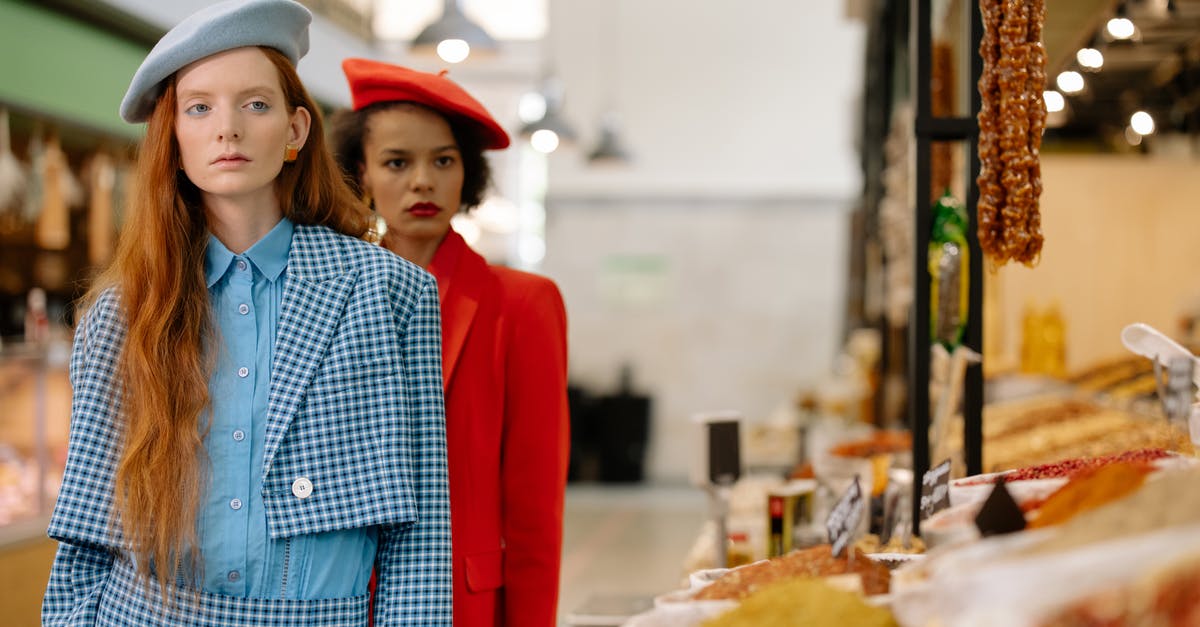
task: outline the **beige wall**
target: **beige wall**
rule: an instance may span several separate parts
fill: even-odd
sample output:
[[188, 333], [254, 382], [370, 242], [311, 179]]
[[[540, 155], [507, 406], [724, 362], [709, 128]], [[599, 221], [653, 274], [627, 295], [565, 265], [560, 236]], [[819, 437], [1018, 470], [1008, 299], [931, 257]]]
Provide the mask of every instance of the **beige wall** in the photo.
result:
[[1067, 326], [1067, 371], [1075, 371], [1104, 358], [1128, 354], [1118, 339], [1123, 326], [1140, 320], [1178, 338], [1180, 316], [1200, 309], [1200, 246], [1196, 245], [1200, 227], [1200, 161], [1139, 156], [1093, 155], [1047, 155], [1043, 157], [1044, 190], [1041, 205], [1045, 244], [1040, 264], [1032, 269], [1019, 265], [1003, 267], [996, 275], [985, 274], [989, 293], [997, 297], [995, 311], [1002, 312], [1000, 326], [994, 318], [985, 325], [989, 333], [1001, 332], [1002, 354], [987, 357], [1001, 362], [1014, 359], [1019, 351], [1021, 312], [1028, 302], [1043, 307], [1059, 301]]

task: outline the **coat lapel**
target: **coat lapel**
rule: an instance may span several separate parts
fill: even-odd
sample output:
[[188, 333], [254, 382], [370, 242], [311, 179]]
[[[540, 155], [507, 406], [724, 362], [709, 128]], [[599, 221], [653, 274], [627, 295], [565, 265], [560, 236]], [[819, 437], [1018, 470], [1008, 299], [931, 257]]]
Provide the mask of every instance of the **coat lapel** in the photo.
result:
[[441, 296], [441, 311], [443, 322], [443, 377], [444, 389], [448, 389], [466, 339], [477, 311], [487, 273], [486, 261], [468, 247], [465, 241], [455, 232], [451, 230], [441, 245], [450, 249], [438, 252], [439, 256], [445, 255], [448, 267], [441, 266], [440, 259], [434, 263], [439, 267], [430, 267], [438, 280]]
[[478, 306], [478, 295], [471, 293], [469, 289], [449, 290], [442, 305], [443, 325], [443, 375], [444, 389], [448, 389], [453, 373]]
[[264, 477], [269, 471], [274, 454], [298, 411], [317, 368], [323, 359], [357, 277], [357, 272], [343, 267], [343, 251], [339, 236], [324, 228], [297, 225], [289, 258], [288, 273], [280, 308], [280, 315], [276, 334], [268, 408], [268, 420], [265, 442]]

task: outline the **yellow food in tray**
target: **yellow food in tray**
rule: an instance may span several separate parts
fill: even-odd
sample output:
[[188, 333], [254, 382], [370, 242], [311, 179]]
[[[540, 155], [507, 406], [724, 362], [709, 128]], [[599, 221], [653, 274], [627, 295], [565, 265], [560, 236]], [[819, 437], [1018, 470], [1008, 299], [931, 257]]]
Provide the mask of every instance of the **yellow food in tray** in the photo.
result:
[[1077, 374], [1071, 378], [1071, 382], [1079, 389], [1092, 392], [1099, 392], [1153, 370], [1153, 363], [1149, 360], [1139, 357], [1124, 356], [1117, 359], [1101, 363]]
[[765, 587], [746, 598], [735, 608], [716, 618], [704, 623], [704, 627], [792, 627], [799, 625], [810, 627], [896, 627], [897, 623], [888, 609], [867, 604], [857, 593], [838, 589], [819, 580], [807, 579], [788, 579]]
[[1150, 372], [1121, 383], [1107, 390], [1107, 394], [1114, 399], [1121, 400], [1126, 400], [1154, 394], [1156, 392], [1157, 386], [1154, 374]]
[[1087, 400], [1044, 397], [991, 405], [984, 408], [984, 472], [994, 472], [1077, 457], [1106, 455], [1142, 448], [1161, 448], [1172, 451], [1191, 453], [1191, 444], [1187, 433], [1163, 420], [1140, 416], [1123, 410], [1107, 408]]

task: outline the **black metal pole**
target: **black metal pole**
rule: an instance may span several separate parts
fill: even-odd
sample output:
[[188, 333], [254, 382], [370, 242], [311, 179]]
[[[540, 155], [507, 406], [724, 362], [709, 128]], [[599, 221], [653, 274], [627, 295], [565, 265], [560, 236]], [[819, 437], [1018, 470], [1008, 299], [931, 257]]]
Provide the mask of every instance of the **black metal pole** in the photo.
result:
[[[969, 218], [968, 240], [969, 262], [968, 316], [964, 342], [985, 358], [983, 351], [983, 257], [977, 234], [977, 208], [979, 193], [976, 176], [980, 169], [978, 146], [979, 129], [977, 115], [981, 108], [981, 96], [977, 87], [982, 70], [982, 56], [978, 53], [983, 33], [980, 3], [974, 0], [970, 4], [970, 44], [969, 53], [971, 82], [969, 86], [972, 129], [968, 137], [967, 201], [966, 206]], [[984, 399], [982, 362], [967, 369], [964, 394], [964, 451], [967, 475], [982, 473], [982, 414]]]
[[[931, 234], [930, 198], [931, 178], [931, 150], [933, 141], [965, 141], [968, 147], [967, 192], [966, 206], [970, 225], [968, 234], [969, 266], [968, 316], [964, 344], [982, 354], [983, 260], [976, 231], [978, 192], [975, 176], [980, 169], [977, 114], [981, 106], [981, 98], [976, 87], [982, 68], [982, 59], [978, 52], [982, 34], [981, 12], [978, 2], [971, 2], [971, 18], [969, 27], [970, 117], [934, 118], [932, 114], [931, 73], [932, 47], [931, 0], [911, 0], [910, 54], [915, 71], [913, 87], [916, 109], [914, 124], [916, 146], [914, 228], [914, 299], [909, 331], [911, 342], [909, 357], [909, 411], [913, 437], [913, 532], [919, 534], [921, 479], [931, 466], [929, 441], [930, 323], [930, 275], [928, 269], [928, 246]], [[982, 421], [983, 389], [982, 367], [974, 366], [967, 369], [964, 385], [964, 455], [968, 474], [980, 474], [982, 465]]]
[[931, 143], [929, 133], [931, 114], [931, 0], [911, 0], [910, 56], [915, 67], [913, 74], [913, 95], [915, 99], [915, 185], [913, 272], [913, 302], [909, 324], [909, 412], [913, 443], [912, 454], [913, 476], [912, 521], [914, 534], [919, 534], [921, 481], [930, 464], [928, 439], [930, 416], [929, 398], [930, 334], [930, 291], [927, 255], [931, 226], [928, 203], [931, 183]]

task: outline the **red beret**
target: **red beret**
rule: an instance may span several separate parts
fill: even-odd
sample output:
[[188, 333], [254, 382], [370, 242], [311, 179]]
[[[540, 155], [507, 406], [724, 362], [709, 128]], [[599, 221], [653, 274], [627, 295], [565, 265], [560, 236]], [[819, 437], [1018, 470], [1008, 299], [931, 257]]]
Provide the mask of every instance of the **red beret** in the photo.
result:
[[449, 117], [465, 118], [476, 126], [482, 134], [485, 149], [502, 149], [511, 145], [509, 136], [484, 107], [461, 87], [445, 76], [445, 71], [437, 74], [416, 71], [408, 68], [360, 58], [348, 58], [343, 61], [342, 66], [348, 80], [354, 111], [379, 102], [404, 101], [419, 103]]

